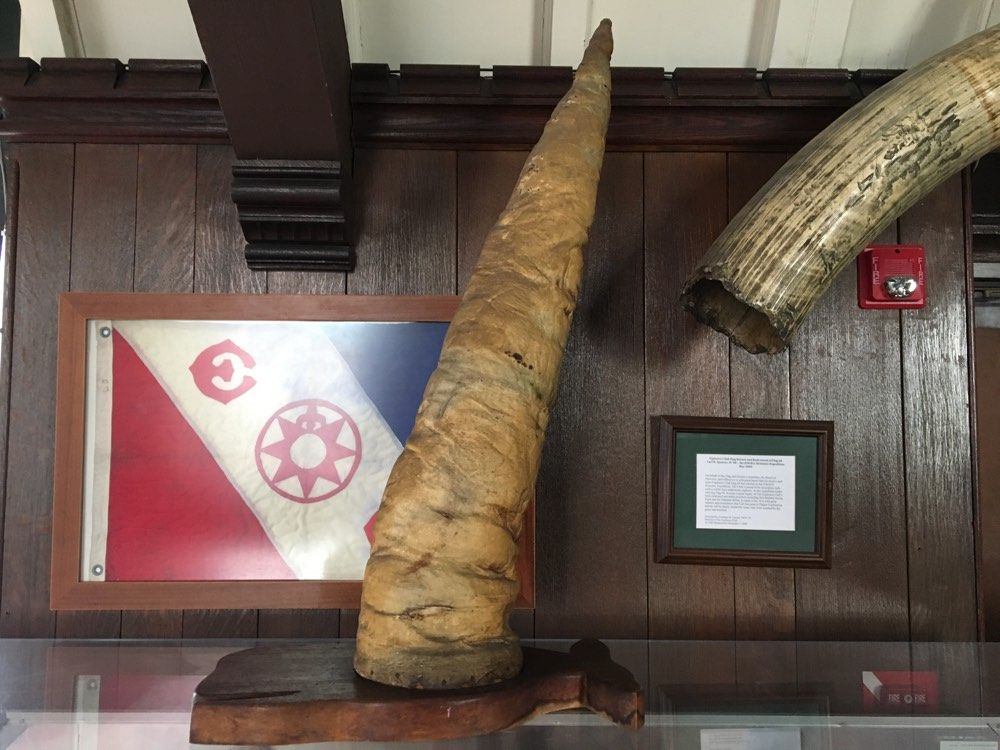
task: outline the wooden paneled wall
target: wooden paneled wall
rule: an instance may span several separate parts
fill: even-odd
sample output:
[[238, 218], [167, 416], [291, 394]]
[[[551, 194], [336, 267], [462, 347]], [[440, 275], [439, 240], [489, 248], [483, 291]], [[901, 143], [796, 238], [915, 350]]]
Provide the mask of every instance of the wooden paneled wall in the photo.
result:
[[[540, 637], [965, 640], [977, 637], [968, 381], [963, 179], [954, 177], [885, 233], [883, 240], [927, 245], [930, 304], [923, 312], [859, 311], [852, 264], [809, 318], [787, 354], [771, 358], [746, 354], [684, 313], [677, 304], [680, 285], [713, 238], [786, 157], [775, 153], [624, 152], [607, 154], [589, 250], [585, 286], [572, 331], [545, 452], [537, 499], [537, 609], [515, 616], [518, 631]], [[358, 265], [354, 274], [253, 273], [242, 262], [242, 239], [229, 194], [231, 151], [223, 146], [16, 144], [7, 155], [20, 166], [14, 274], [0, 610], [0, 636], [87, 637], [328, 636], [353, 634], [356, 613], [328, 611], [230, 611], [51, 613], [48, 608], [56, 295], [65, 289], [266, 293], [437, 294], [463, 290], [482, 239], [505, 201], [526, 154], [500, 151], [362, 150], [357, 153]], [[833, 566], [830, 571], [663, 565], [653, 562], [653, 456], [650, 416], [664, 414], [825, 419], [836, 421]], [[759, 651], [750, 643], [718, 651], [720, 669], [762, 669], [794, 680], [795, 649]]]

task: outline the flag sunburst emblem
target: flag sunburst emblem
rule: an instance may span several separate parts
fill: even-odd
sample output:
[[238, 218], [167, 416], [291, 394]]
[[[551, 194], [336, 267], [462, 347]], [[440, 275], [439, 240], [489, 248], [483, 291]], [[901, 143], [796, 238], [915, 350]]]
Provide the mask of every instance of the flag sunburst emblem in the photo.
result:
[[329, 402], [317, 399], [308, 399], [290, 403], [278, 410], [267, 420], [258, 437], [255, 448], [257, 468], [268, 486], [281, 496], [298, 503], [312, 503], [327, 499], [344, 490], [351, 482], [360, 464], [362, 453], [361, 435], [356, 423], [345, 410]]

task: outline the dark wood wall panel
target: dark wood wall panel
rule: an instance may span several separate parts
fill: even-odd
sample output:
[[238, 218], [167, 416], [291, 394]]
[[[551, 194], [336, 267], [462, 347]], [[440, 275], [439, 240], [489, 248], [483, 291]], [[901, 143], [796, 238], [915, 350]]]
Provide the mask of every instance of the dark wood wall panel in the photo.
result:
[[[907, 555], [902, 420], [899, 312], [862, 310], [857, 305], [855, 265], [849, 264], [806, 319], [790, 346], [792, 418], [835, 421], [832, 569], [796, 571], [797, 638], [807, 640], [837, 639], [849, 633], [858, 639], [895, 640], [908, 638]], [[878, 239], [890, 243], [897, 241], [895, 224]]]
[[644, 638], [646, 633], [646, 554], [641, 542], [646, 534], [644, 410], [642, 204], [634, 198], [642, 192], [643, 171], [642, 154], [608, 153], [603, 166], [596, 213], [587, 248], [584, 282], [563, 364], [558, 399], [553, 411], [544, 450], [536, 503], [537, 595], [535, 634], [539, 637], [584, 637], [615, 633], [617, 637]]
[[[1000, 571], [1000, 400], [997, 396], [997, 389], [1000, 382], [1000, 328], [975, 327], [975, 368], [977, 385], [976, 412], [977, 410], [980, 514], [982, 571]], [[985, 625], [986, 640], [1000, 641], [1000, 576], [986, 574], [980, 582]], [[1000, 711], [1000, 690], [997, 691], [994, 710]], [[1000, 689], [1000, 679], [993, 678], [992, 683]]]
[[11, 145], [10, 156], [19, 163], [18, 248], [14, 271], [10, 389], [8, 456], [5, 497], [2, 591], [0, 595], [0, 637], [54, 637], [56, 617], [49, 609], [48, 598], [51, 544], [51, 514], [56, 347], [57, 297], [69, 286], [73, 190], [74, 149], [72, 145]]
[[191, 292], [193, 288], [197, 147], [185, 145], [139, 145], [138, 152], [135, 233], [135, 258], [134, 289], [138, 292]]
[[359, 149], [355, 156], [357, 203], [357, 263], [355, 271], [347, 278], [347, 291], [352, 294], [454, 294], [456, 290], [456, 236], [455, 232], [456, 154], [452, 151], [408, 151]]
[[[4, 334], [0, 339], [0, 425], [4, 425], [0, 432], [0, 490], [0, 534], [0, 612], [3, 612], [2, 601], [6, 486], [8, 459], [10, 400], [10, 390], [12, 350], [11, 345], [12, 316], [13, 310], [9, 301], [13, 299], [13, 279], [15, 270], [13, 259], [16, 255], [18, 230], [19, 180], [20, 169], [18, 161], [0, 148], [0, 157], [4, 171], [5, 208], [4, 241], [0, 261], [3, 277], [0, 289], [4, 303], [0, 312], [0, 321]], [[2, 618], [0, 615], [0, 635], [3, 631]]]
[[[75, 291], [132, 291], [135, 261], [135, 241], [138, 157], [136, 145], [109, 145], [77, 144], [75, 153], [74, 196], [72, 225], [70, 290]], [[121, 613], [113, 611], [65, 611], [57, 614], [57, 638], [115, 638], [121, 635]]]
[[[964, 229], [961, 181], [953, 179], [899, 221], [899, 239], [927, 245], [930, 307], [905, 314], [858, 310], [852, 264], [808, 319], [785, 356], [749, 356], [680, 310], [678, 298], [683, 280], [719, 231], [786, 157], [777, 153], [616, 153], [606, 156], [583, 286], [543, 460], [536, 514], [537, 610], [515, 614], [514, 626], [521, 635], [679, 638], [808, 639], [969, 639], [976, 635], [964, 276]], [[229, 195], [232, 155], [229, 147], [170, 145], [16, 145], [9, 150], [21, 170], [11, 332], [9, 444], [5, 496], [0, 634], [12, 636], [235, 637], [322, 637], [355, 633], [356, 611], [318, 610], [50, 613], [48, 594], [56, 296], [63, 289], [334, 294], [446, 294], [464, 290], [484, 236], [505, 204], [526, 153], [359, 149], [356, 159], [358, 268], [354, 274], [255, 273], [243, 264], [243, 239]], [[655, 437], [648, 429], [649, 416], [665, 414], [832, 419], [836, 422], [833, 568], [828, 571], [662, 565], [653, 560]], [[719, 683], [790, 682], [822, 656], [784, 644], [716, 645], [704, 666]], [[943, 655], [950, 666], [941, 680], [959, 691], [969, 652], [933, 646], [899, 660], [917, 667]], [[896, 226], [880, 239], [896, 241]]]
[[457, 291], [463, 293], [477, 261], [484, 240], [507, 203], [528, 154], [522, 151], [474, 151], [457, 153], [456, 239], [457, 243]]
[[230, 197], [234, 156], [230, 146], [199, 146], [197, 152], [196, 211], [195, 222], [194, 291], [206, 293], [262, 293], [266, 291], [266, 273], [248, 270], [244, 258], [244, 239], [239, 225], [235, 206]]
[[[134, 292], [191, 292], [193, 288], [197, 147], [186, 145], [139, 145], [137, 156]], [[122, 638], [181, 638], [183, 626], [183, 613], [178, 610], [146, 611], [127, 611], [122, 611], [121, 632]]]
[[969, 542], [973, 527], [972, 458], [969, 446], [969, 363], [965, 295], [966, 273], [962, 177], [957, 175], [900, 218], [899, 229], [900, 242], [925, 245], [928, 279], [928, 304], [924, 309], [902, 312], [903, 402], [905, 447], [911, 637], [915, 640], [954, 641], [976, 638], [975, 549]]
[[[730, 412], [729, 352], [727, 339], [697, 322], [678, 305], [683, 282], [727, 221], [727, 170], [725, 153], [658, 153], [644, 155], [646, 408], [648, 416], [672, 414], [726, 417]], [[665, 565], [654, 562], [652, 533], [656, 526], [652, 476], [658, 444], [655, 433], [650, 430], [647, 481], [649, 498], [647, 527], [648, 573], [648, 630], [650, 638], [732, 638], [734, 634], [734, 597], [733, 568], [725, 566]]]

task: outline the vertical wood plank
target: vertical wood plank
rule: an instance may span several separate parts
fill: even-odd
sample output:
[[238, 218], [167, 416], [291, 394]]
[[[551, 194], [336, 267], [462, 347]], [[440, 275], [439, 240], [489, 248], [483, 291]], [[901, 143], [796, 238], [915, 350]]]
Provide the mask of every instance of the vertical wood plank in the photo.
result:
[[[527, 152], [489, 151], [485, 152], [459, 152], [456, 156], [456, 191], [457, 293], [463, 294], [472, 274], [486, 236], [507, 203], [527, 156]], [[533, 637], [535, 630], [535, 610], [514, 610], [509, 619], [513, 630], [522, 637]], [[536, 607], [538, 598], [538, 579], [536, 570]], [[536, 550], [539, 543], [536, 535]]]
[[[1000, 383], [1000, 328], [975, 327], [975, 361], [977, 425], [977, 458], [979, 465], [979, 518], [981, 542], [981, 568], [983, 572], [1000, 570], [1000, 399], [995, 398], [997, 383]], [[1000, 577], [987, 574], [981, 576], [980, 581], [985, 631], [983, 635], [986, 641], [1000, 641]], [[992, 676], [1000, 676], [1000, 646], [996, 646]], [[990, 704], [993, 711], [1000, 711], [1000, 689], [996, 692], [997, 702]], [[991, 685], [1000, 688], [1000, 679], [991, 680]]]
[[[135, 224], [136, 240], [134, 290], [140, 292], [191, 292], [193, 287], [196, 183], [197, 179], [197, 147], [190, 145], [151, 145], [138, 146], [137, 192]], [[122, 638], [179, 638], [182, 634], [183, 613], [179, 610], [127, 611], [122, 613]]]
[[340, 609], [263, 609], [259, 611], [257, 637], [262, 638], [337, 638], [340, 631]]
[[[454, 294], [456, 290], [456, 155], [454, 151], [380, 150], [360, 149], [355, 152], [355, 185], [357, 198], [356, 237], [357, 264], [355, 272], [347, 276], [347, 289], [350, 294], [394, 294], [407, 295]], [[341, 610], [340, 637], [354, 637], [357, 626], [357, 610]]]
[[455, 204], [456, 156], [454, 151], [379, 150], [359, 149], [355, 155], [355, 173], [357, 196], [357, 263], [355, 271], [348, 276], [348, 292], [352, 294], [454, 294], [456, 274]]
[[[111, 145], [77, 144], [75, 156], [73, 218], [72, 230], [70, 287], [72, 291], [131, 291], [133, 287], [137, 185], [137, 147], [133, 145]], [[57, 614], [57, 638], [117, 638], [121, 631], [121, 611], [65, 611]]]
[[[832, 569], [796, 570], [796, 637], [802, 640], [847, 639], [900, 640], [909, 638], [905, 499], [903, 483], [903, 456], [899, 312], [860, 310], [857, 304], [855, 265], [849, 264], [806, 319], [790, 345], [792, 418], [835, 421]], [[895, 224], [877, 240], [883, 244], [897, 241]]]
[[[728, 339], [694, 320], [679, 304], [681, 288], [691, 270], [726, 224], [726, 155], [719, 153], [649, 153], [644, 156], [646, 401], [648, 415], [726, 416], [730, 415]], [[652, 532], [656, 528], [652, 476], [659, 446], [656, 434], [649, 429], [648, 492], [648, 617], [650, 638], [709, 638], [730, 639], [734, 638], [734, 595], [733, 568], [724, 566], [668, 565], [655, 562]]]
[[[640, 542], [645, 534], [645, 482], [643, 320], [642, 186], [644, 177], [640, 154], [608, 153], [603, 167], [596, 214], [587, 248], [584, 283], [560, 375], [560, 394], [553, 411], [544, 450], [537, 500], [538, 587], [535, 632], [537, 637], [568, 637], [645, 638], [647, 630], [646, 587], [646, 554]], [[613, 554], [594, 554], [599, 549], [614, 550]]]
[[928, 301], [924, 309], [902, 311], [903, 403], [905, 445], [911, 638], [916, 641], [951, 641], [976, 640], [977, 626], [973, 515], [969, 375], [963, 193], [961, 175], [954, 176], [904, 215], [899, 222], [900, 242], [924, 245], [927, 257]]
[[138, 292], [167, 292], [190, 293], [193, 288], [196, 183], [197, 179], [197, 147], [190, 145], [151, 145], [138, 146], [138, 164], [136, 214], [136, 248], [134, 289]]
[[9, 419], [2, 590], [0, 594], [0, 637], [52, 637], [55, 633], [55, 616], [49, 609], [48, 599], [51, 543], [51, 510], [57, 314], [57, 295], [69, 287], [73, 189], [74, 147], [70, 145], [10, 145], [11, 158], [19, 163], [18, 250], [14, 271]]
[[[6, 488], [7, 475], [10, 408], [11, 363], [12, 357], [11, 337], [14, 295], [13, 291], [18, 225], [20, 169], [17, 161], [6, 148], [0, 146], [0, 156], [3, 160], [3, 185], [5, 205], [4, 237], [0, 251], [0, 271], [2, 278], [0, 285], [0, 324], [2, 328], [0, 335], [0, 426], [0, 488]], [[0, 493], [0, 594], [2, 594], [6, 490]]]
[[244, 238], [238, 222], [236, 207], [231, 198], [233, 152], [229, 146], [199, 146], [197, 152], [196, 223], [194, 271], [194, 291], [218, 293], [264, 293], [266, 284], [266, 273], [248, 270], [244, 256]]
[[137, 185], [137, 145], [77, 144], [75, 162], [70, 287], [72, 291], [131, 291], [133, 287]]
[[463, 293], [472, 274], [486, 236], [507, 203], [528, 154], [522, 151], [464, 151], [457, 154], [457, 214], [456, 223], [457, 245], [457, 292]]
[[[735, 617], [735, 634], [739, 640], [792, 640], [795, 636], [795, 611], [794, 570], [789, 568], [737, 567], [734, 571]], [[787, 351], [777, 355], [753, 355], [730, 342], [731, 417], [786, 419], [790, 412], [788, 357]], [[728, 155], [728, 199], [730, 220], [742, 208], [785, 161], [785, 155], [777, 153], [747, 153], [735, 152]], [[749, 644], [737, 644], [737, 673], [741, 684], [752, 675], [759, 681], [795, 682], [795, 652], [792, 644], [770, 644], [763, 648]]]
[[[244, 260], [244, 240], [230, 192], [233, 152], [229, 146], [197, 146], [195, 221], [195, 248], [193, 274], [194, 292], [233, 293], [264, 293], [266, 284], [266, 273], [249, 271]], [[258, 610], [185, 610], [182, 619], [182, 637], [187, 638], [228, 637], [256, 637]]]
[[211, 609], [209, 610], [184, 610], [182, 622], [182, 638], [189, 639], [228, 638], [256, 638], [258, 633], [257, 610], [252, 609], [228, 610]]
[[347, 273], [277, 271], [271, 271], [266, 273], [267, 279], [267, 292], [275, 294], [341, 294], [345, 293]]

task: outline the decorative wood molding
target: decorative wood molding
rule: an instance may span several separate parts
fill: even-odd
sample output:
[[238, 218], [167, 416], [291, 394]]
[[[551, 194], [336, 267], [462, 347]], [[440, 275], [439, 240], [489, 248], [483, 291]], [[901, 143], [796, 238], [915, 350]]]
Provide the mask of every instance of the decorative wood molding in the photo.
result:
[[[613, 68], [613, 107], [607, 142], [611, 150], [627, 150], [794, 147], [805, 143], [843, 111], [897, 75], [901, 71], [860, 70], [774, 69], [758, 74], [749, 69], [681, 69], [669, 74], [661, 68]], [[115, 60], [43, 59], [41, 66], [26, 58], [0, 61], [0, 138], [10, 141], [47, 142], [228, 142], [229, 135], [212, 79], [204, 63], [187, 61], [131, 60], [127, 65]], [[489, 75], [472, 66], [403, 65], [397, 74], [385, 64], [353, 64], [351, 90], [353, 144], [372, 147], [485, 149], [530, 147], [536, 140], [553, 106], [568, 88], [573, 73], [569, 67], [496, 66]]]
[[152, 60], [130, 60], [127, 65], [112, 59], [79, 59], [43, 58], [40, 65], [27, 58], [0, 59], [0, 138], [11, 142], [172, 143], [227, 143], [229, 136], [207, 66], [201, 61]]
[[[661, 68], [622, 68], [612, 68], [612, 113], [606, 141], [610, 150], [692, 150], [718, 148], [788, 149], [804, 144], [855, 103], [897, 75], [901, 71], [870, 71], [774, 69], [759, 73], [751, 69], [678, 68], [670, 74]], [[476, 149], [529, 147], [536, 141], [553, 106], [567, 89], [573, 72], [567, 67], [496, 66], [490, 75], [470, 66], [403, 65], [397, 74], [382, 64], [354, 64], [352, 82], [353, 135], [356, 146]]]
[[248, 266], [254, 270], [320, 270], [349, 271], [353, 269], [354, 255], [347, 233], [345, 192], [349, 184], [344, 180], [340, 161], [310, 161], [242, 160], [234, 163], [232, 194], [247, 243], [245, 253]]
[[265, 270], [353, 271], [354, 255], [347, 238], [350, 216], [342, 197], [350, 186], [353, 148], [351, 139], [350, 64], [341, 0], [188, 0], [192, 16], [211, 69], [238, 162], [234, 167], [233, 195], [247, 242], [245, 253], [249, 268]]

